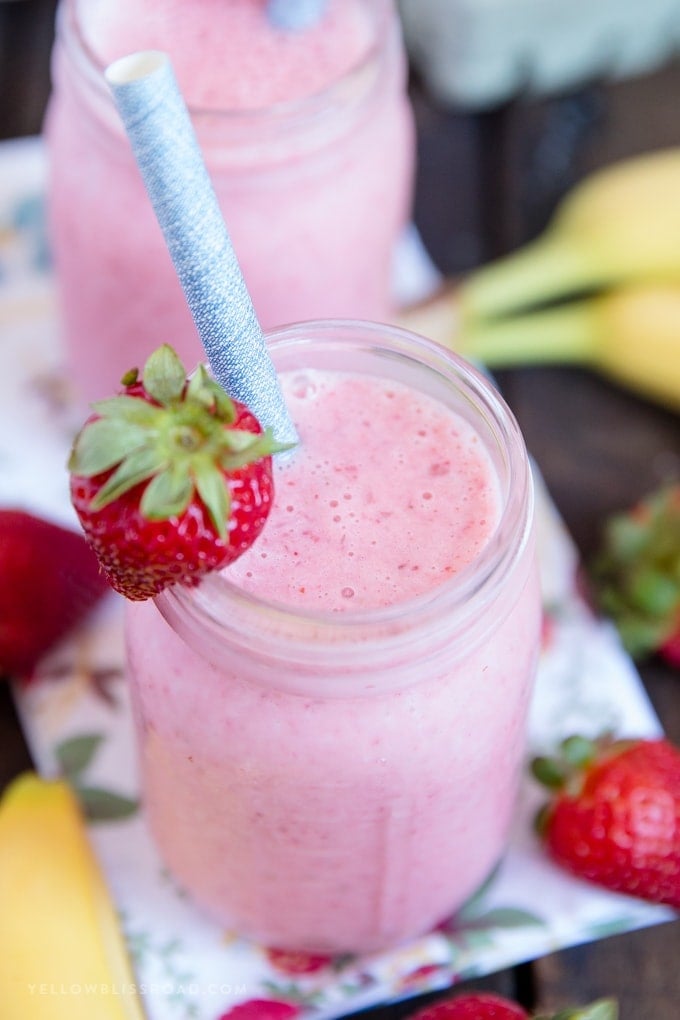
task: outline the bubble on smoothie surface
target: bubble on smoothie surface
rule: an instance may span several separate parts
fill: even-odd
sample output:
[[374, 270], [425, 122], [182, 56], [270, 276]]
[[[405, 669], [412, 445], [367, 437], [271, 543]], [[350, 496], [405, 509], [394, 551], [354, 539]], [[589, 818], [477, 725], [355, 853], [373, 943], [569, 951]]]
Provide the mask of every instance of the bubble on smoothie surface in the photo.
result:
[[266, 528], [253, 549], [230, 569], [230, 577], [246, 589], [273, 600], [308, 609], [322, 608], [339, 613], [384, 606], [423, 594], [464, 568], [486, 544], [499, 519], [501, 499], [490, 456], [470, 425], [434, 399], [392, 382], [386, 390], [382, 380], [341, 372], [282, 373], [281, 380], [285, 398], [302, 440], [294, 458], [275, 464], [277, 497]]

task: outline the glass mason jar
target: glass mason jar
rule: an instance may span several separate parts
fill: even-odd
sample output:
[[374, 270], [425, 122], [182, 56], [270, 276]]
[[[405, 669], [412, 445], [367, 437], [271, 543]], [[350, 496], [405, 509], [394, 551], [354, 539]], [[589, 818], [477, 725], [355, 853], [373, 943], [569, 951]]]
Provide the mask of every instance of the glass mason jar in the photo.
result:
[[[361, 59], [339, 78], [304, 98], [253, 109], [190, 110], [198, 139], [260, 322], [265, 330], [287, 322], [334, 316], [388, 320], [392, 303], [391, 282], [395, 245], [410, 212], [414, 158], [413, 121], [406, 93], [406, 62], [394, 0], [354, 0], [370, 27], [370, 42]], [[66, 366], [76, 392], [84, 401], [105, 396], [129, 368], [140, 364], [161, 342], [171, 342], [190, 368], [204, 355], [116, 110], [103, 77], [104, 65], [88, 46], [79, 18], [85, 0], [61, 0], [53, 59], [53, 90], [44, 126], [49, 158], [48, 223], [58, 285]], [[215, 77], [231, 73], [223, 64], [215, 69]]]
[[[401, 330], [375, 324], [334, 322], [295, 325], [268, 334], [278, 372], [316, 370], [374, 376], [387, 388], [396, 382], [408, 387], [409, 402], [428, 394], [471, 425], [489, 461], [500, 504], [497, 526], [466, 567], [415, 597], [382, 607], [339, 612], [308, 610], [249, 593], [230, 570], [211, 575], [197, 588], [172, 587], [150, 602], [127, 604], [126, 626], [129, 670], [148, 821], [166, 863], [182, 886], [223, 925], [269, 945], [321, 953], [373, 951], [427, 931], [457, 909], [487, 877], [504, 852], [525, 751], [525, 725], [539, 643], [540, 603], [533, 534], [533, 487], [522, 436], [502, 398], [476, 370], [443, 348]], [[358, 578], [372, 576], [371, 540], [356, 555]], [[310, 557], [323, 580], [333, 569], [320, 547]], [[381, 423], [373, 421], [370, 435], [377, 441]], [[417, 558], [419, 545], [411, 540], [409, 553]]]

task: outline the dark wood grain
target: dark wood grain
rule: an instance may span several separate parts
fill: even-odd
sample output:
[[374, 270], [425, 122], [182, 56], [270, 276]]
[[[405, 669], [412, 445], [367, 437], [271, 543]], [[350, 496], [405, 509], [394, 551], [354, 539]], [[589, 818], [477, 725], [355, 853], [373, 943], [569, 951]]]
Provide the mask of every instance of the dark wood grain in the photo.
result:
[[32, 765], [27, 746], [20, 728], [9, 686], [0, 679], [0, 790], [4, 788], [13, 777]]
[[54, 34], [54, 23], [57, 0], [0, 0], [0, 138], [16, 137], [38, 133], [41, 125], [50, 84], [49, 54]]
[[614, 937], [542, 958], [534, 966], [542, 1009], [557, 1009], [577, 1001], [586, 1002], [613, 995], [619, 1000], [620, 1020], [676, 1020], [680, 1013], [680, 976], [677, 965], [680, 948], [680, 930], [675, 922]]

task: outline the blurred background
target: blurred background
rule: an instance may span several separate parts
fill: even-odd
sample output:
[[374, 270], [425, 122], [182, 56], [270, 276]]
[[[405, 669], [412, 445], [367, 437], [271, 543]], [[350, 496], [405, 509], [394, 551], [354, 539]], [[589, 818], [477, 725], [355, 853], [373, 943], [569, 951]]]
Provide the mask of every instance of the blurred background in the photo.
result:
[[[627, 156], [680, 143], [680, 0], [569, 0], [411, 0], [399, 0], [411, 63], [411, 92], [417, 115], [419, 156], [415, 218], [432, 257], [445, 274], [461, 273], [534, 237], [545, 224], [560, 197], [579, 179], [595, 168]], [[49, 59], [57, 0], [0, 0], [0, 139], [39, 133], [50, 85]]]

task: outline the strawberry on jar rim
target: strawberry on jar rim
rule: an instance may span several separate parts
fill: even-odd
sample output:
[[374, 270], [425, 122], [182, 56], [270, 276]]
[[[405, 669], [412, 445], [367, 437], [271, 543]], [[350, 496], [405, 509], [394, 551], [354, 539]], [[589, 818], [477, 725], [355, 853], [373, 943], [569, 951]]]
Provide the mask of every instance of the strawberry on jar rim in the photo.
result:
[[206, 573], [225, 567], [252, 545], [265, 523], [273, 500], [272, 454], [286, 448], [274, 440], [245, 406], [231, 399], [200, 364], [190, 380], [172, 347], [162, 344], [148, 359], [140, 379], [135, 370], [123, 378], [123, 393], [93, 404], [94, 411], [75, 439], [69, 462], [71, 499], [83, 529], [113, 587], [130, 600], [145, 600], [173, 584], [196, 585]]
[[559, 758], [539, 757], [532, 762], [532, 770], [536, 778], [552, 791], [552, 796], [537, 818], [537, 828], [552, 859], [576, 875], [611, 890], [680, 908], [680, 750], [666, 739], [592, 740], [575, 736], [562, 741]]

